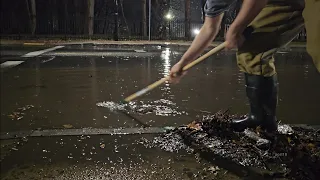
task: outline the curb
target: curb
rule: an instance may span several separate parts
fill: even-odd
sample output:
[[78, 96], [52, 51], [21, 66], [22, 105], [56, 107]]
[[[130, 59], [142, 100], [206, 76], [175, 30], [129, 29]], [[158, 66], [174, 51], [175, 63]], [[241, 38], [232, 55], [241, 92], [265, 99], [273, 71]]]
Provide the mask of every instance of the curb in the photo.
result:
[[[83, 44], [102, 45], [115, 45], [136, 46], [146, 45], [163, 46], [190, 46], [192, 42], [193, 41], [184, 42], [174, 41], [168, 42], [170, 41], [117, 41], [97, 40], [90, 40], [86, 41], [86, 40], [79, 41], [75, 40], [71, 41], [43, 41], [39, 40], [35, 41], [9, 40], [0, 40], [0, 44], [3, 45], [12, 45], [33, 46], [38, 46], [59, 45], [76, 45], [80, 44], [85, 45]], [[288, 47], [299, 48], [305, 48], [307, 43], [293, 42], [288, 45]], [[213, 47], [217, 46], [223, 42], [220, 41], [214, 41], [209, 47]]]

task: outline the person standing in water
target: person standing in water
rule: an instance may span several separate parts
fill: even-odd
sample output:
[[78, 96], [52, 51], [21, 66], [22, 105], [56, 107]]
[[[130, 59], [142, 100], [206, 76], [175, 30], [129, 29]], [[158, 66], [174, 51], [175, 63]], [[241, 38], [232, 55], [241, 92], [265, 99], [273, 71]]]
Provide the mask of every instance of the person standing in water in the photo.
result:
[[[278, 83], [276, 70], [274, 62], [274, 55], [277, 50], [291, 42], [302, 29], [306, 27], [307, 35], [307, 51], [312, 58], [317, 69], [320, 73], [320, 0], [243, 0], [241, 8], [236, 18], [227, 32], [225, 39], [227, 49], [237, 49], [237, 63], [240, 69], [245, 74], [246, 94], [250, 104], [250, 112], [246, 118], [232, 120], [231, 124], [235, 131], [242, 131], [246, 128], [260, 126], [268, 132], [273, 132], [277, 131], [276, 109], [278, 100]], [[199, 34], [196, 36], [191, 45], [182, 57], [180, 61], [173, 66], [170, 72], [171, 82], [176, 84], [183, 77], [182, 68], [186, 65], [194, 60], [212, 43], [219, 31], [224, 14], [237, 0], [207, 0], [204, 6], [205, 20]], [[253, 31], [247, 39], [242, 35], [247, 27], [251, 27]]]

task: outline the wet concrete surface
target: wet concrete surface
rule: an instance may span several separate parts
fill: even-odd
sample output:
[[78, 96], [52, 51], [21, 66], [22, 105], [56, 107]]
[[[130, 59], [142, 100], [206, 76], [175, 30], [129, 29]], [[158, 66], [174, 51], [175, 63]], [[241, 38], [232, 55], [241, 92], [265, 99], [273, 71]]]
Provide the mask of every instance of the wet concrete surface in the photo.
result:
[[[127, 96], [135, 92], [166, 75], [183, 54], [185, 47], [172, 48], [163, 46], [151, 46], [125, 47], [98, 45], [94, 46], [90, 45], [72, 45], [31, 58], [24, 58], [18, 57], [31, 50], [41, 50], [36, 47], [29, 49], [22, 47], [14, 49], [15, 53], [9, 52], [5, 56], [14, 56], [25, 62], [13, 68], [1, 69], [1, 132], [24, 131], [39, 129], [88, 128], [124, 128], [141, 127], [141, 124], [120, 112], [111, 110], [102, 103], [113, 102], [117, 103]], [[197, 164], [193, 156], [188, 156], [190, 160], [182, 162], [178, 161], [169, 166], [166, 161], [184, 155], [168, 153], [156, 148], [147, 149], [132, 143], [141, 136], [125, 136], [115, 138], [115, 136], [93, 136], [84, 143], [78, 141], [80, 137], [71, 137], [33, 138], [19, 148], [10, 151], [1, 163], [1, 170], [5, 172], [3, 176], [9, 179], [13, 177], [21, 177], [25, 174], [37, 176], [46, 176], [49, 170], [56, 169], [51, 175], [63, 179], [91, 179], [83, 176], [91, 174], [95, 177], [108, 177], [104, 173], [108, 173], [115, 175], [114, 179], [123, 179], [123, 173], [131, 179], [183, 179], [200, 179], [193, 176], [196, 171], [187, 172], [182, 169], [184, 165], [188, 169], [211, 167], [202, 163]], [[146, 124], [153, 127], [176, 126], [186, 124], [203, 115], [223, 109], [231, 108], [231, 113], [246, 114], [249, 108], [244, 89], [243, 74], [238, 71], [235, 59], [235, 52], [220, 52], [189, 71], [188, 75], [177, 85], [166, 84], [141, 97], [134, 102], [136, 106], [130, 108], [133, 117]], [[276, 63], [278, 71], [280, 84], [279, 105], [277, 112], [279, 121], [290, 124], [304, 124], [319, 125], [318, 110], [320, 106], [320, 84], [319, 77], [310, 58], [302, 47], [292, 49], [285, 49], [276, 54]], [[94, 147], [99, 151], [97, 156], [91, 156], [88, 147]], [[129, 149], [122, 150], [118, 153], [114, 152], [114, 146], [123, 146]], [[117, 168], [106, 157], [110, 157], [114, 163], [122, 157], [124, 163], [118, 163]], [[105, 139], [105, 149], [99, 149], [101, 137]], [[10, 47], [3, 47], [0, 52], [10, 50]], [[83, 148], [87, 148], [84, 157], [81, 153]], [[62, 141], [67, 141], [67, 145], [60, 147]], [[155, 170], [148, 168], [154, 166], [160, 167]], [[139, 153], [133, 152], [134, 147], [138, 149]], [[43, 150], [50, 151], [48, 156]], [[146, 173], [142, 170], [152, 171]], [[113, 141], [118, 138], [117, 142]]]
[[[18, 66], [2, 72], [1, 101], [1, 115], [2, 123], [1, 130], [6, 131], [13, 131], [40, 128], [58, 128], [65, 124], [72, 124], [75, 128], [90, 127], [131, 127], [136, 126], [135, 122], [121, 114], [112, 112], [107, 108], [96, 107], [97, 103], [108, 101], [119, 102], [124, 98], [166, 75], [173, 64], [179, 60], [183, 52], [163, 47], [147, 47], [145, 51], [152, 49], [154, 55], [147, 57], [138, 57], [136, 51], [126, 57], [108, 56], [80, 56], [76, 57], [60, 56], [47, 56], [48, 53], [35, 57], [27, 58], [25, 62]], [[215, 112], [221, 109], [231, 108], [231, 112], [242, 114], [247, 113], [248, 105], [244, 90], [243, 74], [238, 71], [233, 52], [221, 52], [207, 60], [190, 71], [186, 78], [178, 85], [172, 85], [166, 84], [139, 98], [142, 103], [149, 104], [155, 101], [159, 102], [150, 108], [162, 105], [173, 109], [175, 117], [168, 114], [164, 115], [160, 113], [135, 114], [136, 118], [153, 126], [174, 126], [187, 123], [194, 119], [199, 111]], [[317, 113], [320, 99], [320, 84], [319, 77], [311, 61], [305, 52], [288, 50], [283, 53], [276, 54], [280, 85], [278, 117], [282, 122], [292, 124], [319, 124]], [[34, 106], [25, 111], [22, 119], [18, 120], [10, 118], [13, 113], [28, 105]], [[98, 47], [83, 47], [83, 51], [94, 53]], [[67, 47], [52, 52], [61, 52], [73, 48]], [[108, 51], [105, 46], [101, 46], [104, 51]], [[74, 45], [77, 50], [81, 47]], [[113, 46], [109, 53], [113, 53]]]
[[[161, 149], [149, 146], [144, 142], [148, 141], [152, 142], [155, 136], [151, 135], [147, 135], [143, 136], [139, 135], [125, 135], [123, 136], [88, 136], [66, 137], [36, 138], [26, 139], [11, 149], [12, 152], [1, 161], [1, 171], [7, 173], [1, 173], [1, 179], [100, 179], [141, 179], [145, 180], [150, 179], [200, 179], [206, 179], [219, 178], [219, 176], [225, 176], [225, 170], [212, 170], [213, 164], [197, 161], [193, 155], [182, 149], [178, 152], [168, 152]], [[233, 175], [227, 175], [234, 180], [238, 178]]]
[[48, 48], [51, 46], [47, 45], [16, 45], [10, 45], [0, 44], [1, 60], [6, 60], [6, 58], [11, 57], [18, 57], [26, 54], [30, 52], [36, 51]]

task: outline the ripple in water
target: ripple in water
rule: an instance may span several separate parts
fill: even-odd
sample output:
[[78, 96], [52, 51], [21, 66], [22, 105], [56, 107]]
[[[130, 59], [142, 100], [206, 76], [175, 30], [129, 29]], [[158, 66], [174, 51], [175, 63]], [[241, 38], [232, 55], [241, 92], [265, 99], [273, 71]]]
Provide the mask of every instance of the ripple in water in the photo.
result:
[[98, 107], [104, 107], [110, 109], [111, 111], [124, 110], [126, 105], [124, 104], [118, 104], [114, 102], [110, 101], [103, 101], [105, 102], [100, 102], [96, 104]]
[[114, 102], [110, 101], [106, 101], [95, 104], [99, 107], [103, 107], [107, 108], [112, 111], [122, 110], [131, 111], [141, 114], [148, 114], [153, 113], [157, 115], [158, 116], [169, 116], [184, 115], [188, 115], [187, 111], [183, 111], [179, 110], [175, 103], [169, 100], [161, 99], [160, 100], [152, 101], [140, 101], [130, 102], [127, 104], [118, 104]]

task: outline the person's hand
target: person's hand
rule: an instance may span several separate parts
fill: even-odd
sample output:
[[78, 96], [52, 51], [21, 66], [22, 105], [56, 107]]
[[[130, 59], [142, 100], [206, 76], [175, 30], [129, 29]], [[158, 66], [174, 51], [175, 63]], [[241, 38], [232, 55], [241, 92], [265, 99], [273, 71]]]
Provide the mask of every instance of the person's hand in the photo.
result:
[[245, 38], [242, 33], [243, 32], [238, 31], [234, 28], [230, 27], [230, 28], [227, 33], [226, 36], [226, 49], [230, 50], [232, 49], [236, 49], [240, 47], [241, 47], [245, 40]]
[[186, 75], [186, 71], [184, 71], [182, 70], [184, 66], [181, 62], [176, 63], [173, 67], [172, 67], [169, 75], [170, 75], [169, 83], [170, 81], [170, 83], [174, 83], [175, 84], [180, 82], [181, 78], [185, 75]]

